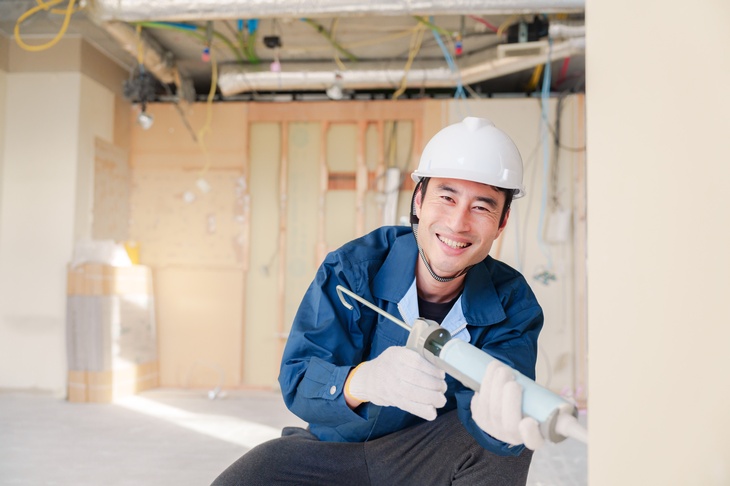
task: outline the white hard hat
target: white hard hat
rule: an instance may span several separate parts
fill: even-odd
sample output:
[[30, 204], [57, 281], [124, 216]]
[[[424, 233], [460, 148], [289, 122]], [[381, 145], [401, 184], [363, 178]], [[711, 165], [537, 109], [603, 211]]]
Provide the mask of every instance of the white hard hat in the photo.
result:
[[450, 125], [439, 131], [427, 144], [423, 151], [417, 170], [413, 172], [412, 179], [417, 182], [426, 177], [451, 178], [477, 182], [501, 188], [515, 190], [514, 199], [525, 195], [522, 185], [523, 167], [521, 156], [514, 142], [501, 130], [495, 127], [491, 121], [485, 118], [467, 117], [461, 122]]

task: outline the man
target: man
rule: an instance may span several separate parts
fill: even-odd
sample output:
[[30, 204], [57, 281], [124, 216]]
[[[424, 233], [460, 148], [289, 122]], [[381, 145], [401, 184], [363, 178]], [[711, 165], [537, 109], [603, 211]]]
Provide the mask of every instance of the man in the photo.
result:
[[500, 485], [525, 484], [532, 451], [544, 442], [535, 420], [521, 416], [521, 387], [515, 383], [510, 370], [497, 362], [488, 367], [479, 393], [473, 392], [405, 346], [409, 333], [369, 308], [355, 304], [353, 311], [345, 308], [337, 297], [336, 286], [341, 285], [411, 325], [418, 316], [437, 321], [455, 338], [467, 341], [533, 379], [539, 334], [543, 321], [543, 312], [524, 278], [517, 271], [487, 256], [492, 244], [506, 227], [512, 199], [522, 196], [522, 161], [514, 143], [487, 119], [469, 117], [438, 132], [427, 144], [412, 179], [417, 182], [412, 201], [412, 227], [382, 227], [327, 255], [299, 308], [283, 356], [279, 380], [288, 409], [310, 424], [307, 429], [285, 428], [282, 437], [257, 446], [223, 472], [214, 484], [381, 485], [477, 484]]

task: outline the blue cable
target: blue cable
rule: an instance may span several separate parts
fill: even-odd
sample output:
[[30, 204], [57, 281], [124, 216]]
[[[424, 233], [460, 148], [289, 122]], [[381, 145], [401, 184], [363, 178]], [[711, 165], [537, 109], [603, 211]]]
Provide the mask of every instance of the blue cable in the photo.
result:
[[[544, 239], [544, 226], [546, 214], [549, 171], [550, 167], [549, 160], [549, 153], [550, 145], [548, 142], [548, 120], [551, 73], [552, 38], [548, 38], [548, 45], [549, 47], [547, 60], [545, 66], [543, 82], [541, 93], [541, 110], [542, 114], [541, 127], [541, 135], [543, 147], [543, 172], [541, 204], [538, 232], [538, 242], [541, 249], [547, 260], [547, 267], [545, 275], [550, 274], [553, 266], [551, 253], [547, 244]], [[543, 283], [547, 283], [547, 279]]]
[[[457, 87], [454, 98], [459, 99], [466, 99], [467, 97], [463, 85], [459, 71], [452, 57], [448, 51], [440, 36], [435, 29], [432, 28], [431, 31], [436, 41], [440, 47], [448, 65], [451, 71], [457, 74]], [[432, 24], [433, 22], [433, 17], [428, 18]]]

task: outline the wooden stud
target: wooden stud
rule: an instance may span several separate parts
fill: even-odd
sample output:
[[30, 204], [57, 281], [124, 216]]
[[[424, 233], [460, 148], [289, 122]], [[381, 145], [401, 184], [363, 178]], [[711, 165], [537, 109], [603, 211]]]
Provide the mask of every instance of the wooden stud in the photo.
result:
[[368, 171], [365, 158], [366, 142], [366, 134], [368, 125], [368, 121], [360, 121], [358, 125], [358, 133], [356, 163], [356, 201], [355, 228], [356, 236], [362, 236], [365, 232], [365, 199], [369, 183]]
[[[586, 206], [586, 177], [585, 152], [578, 152], [573, 154], [574, 173], [574, 191], [573, 208], [574, 220], [573, 243], [574, 265], [573, 281], [574, 291], [573, 299], [575, 332], [574, 373], [575, 398], [579, 407], [585, 408], [587, 399], [587, 375], [586, 371], [587, 359], [587, 297], [586, 293], [587, 273], [587, 266], [586, 257], [587, 253]], [[584, 95], [576, 95], [577, 119], [573, 126], [578, 127], [577, 139], [579, 144], [585, 143], [585, 135], [584, 131], [585, 123], [583, 116], [585, 112], [585, 100]]]
[[285, 330], [286, 291], [287, 221], [288, 172], [289, 132], [289, 123], [285, 121], [281, 123], [281, 134], [279, 186], [279, 224], [278, 259], [277, 300], [277, 325], [276, 334], [278, 338], [279, 348], [279, 356], [283, 355], [283, 348], [287, 337]]
[[[384, 122], [382, 119], [376, 121], [377, 141], [377, 159], [375, 175], [377, 181], [377, 185], [376, 189], [379, 194], [383, 194], [385, 187], [385, 174], [386, 170], [384, 149]], [[384, 214], [381, 210], [380, 219], [380, 225], [383, 225], [384, 221]]]
[[242, 279], [243, 277], [241, 301], [242, 308], [241, 313], [242, 319], [241, 326], [240, 349], [239, 355], [240, 371], [241, 381], [245, 375], [245, 357], [246, 332], [247, 282], [250, 264], [251, 219], [250, 196], [250, 169], [249, 146], [250, 122], [248, 118], [248, 109], [244, 106], [243, 111], [244, 115], [242, 132], [243, 144], [244, 150], [242, 154], [242, 174], [244, 185], [242, 197], [243, 201], [242, 215], [243, 219], [241, 230], [242, 236], [241, 249]]
[[317, 267], [323, 262], [327, 252], [325, 220], [326, 200], [326, 194], [329, 188], [329, 173], [327, 161], [328, 133], [330, 125], [330, 121], [324, 121], [321, 123], [320, 142], [320, 186], [318, 216], [318, 234], [316, 250]]

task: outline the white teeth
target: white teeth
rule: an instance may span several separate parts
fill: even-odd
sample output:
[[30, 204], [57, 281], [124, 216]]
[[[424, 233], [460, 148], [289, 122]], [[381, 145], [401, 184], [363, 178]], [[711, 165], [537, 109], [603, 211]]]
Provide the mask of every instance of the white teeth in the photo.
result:
[[455, 249], [460, 248], [464, 248], [470, 245], [467, 243], [463, 243], [457, 242], [441, 236], [439, 236], [440, 241], [441, 241], [450, 247]]

